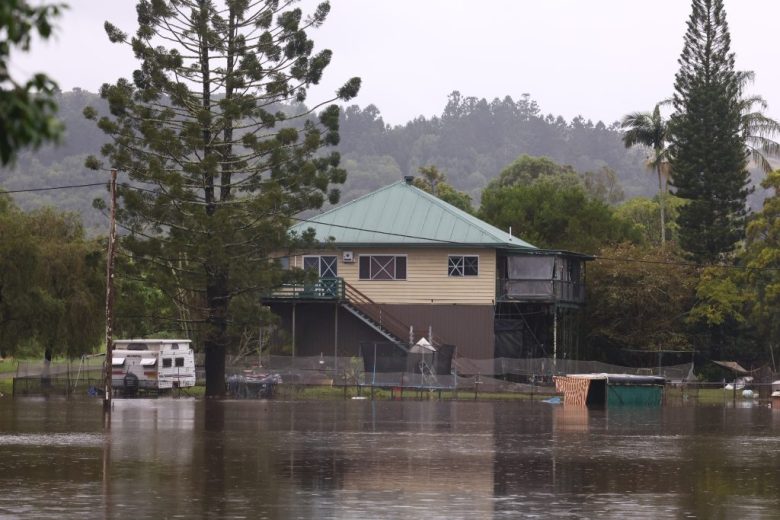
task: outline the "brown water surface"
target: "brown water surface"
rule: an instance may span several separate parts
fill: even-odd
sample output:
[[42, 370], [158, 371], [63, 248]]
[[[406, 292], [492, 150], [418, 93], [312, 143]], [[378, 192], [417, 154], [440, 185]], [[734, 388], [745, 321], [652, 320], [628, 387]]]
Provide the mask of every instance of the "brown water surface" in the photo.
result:
[[363, 519], [554, 518], [780, 518], [780, 409], [701, 406], [589, 411], [535, 402], [359, 401], [291, 402], [276, 401], [116, 400], [109, 430], [104, 433], [100, 401], [0, 399], [0, 518], [176, 518]]

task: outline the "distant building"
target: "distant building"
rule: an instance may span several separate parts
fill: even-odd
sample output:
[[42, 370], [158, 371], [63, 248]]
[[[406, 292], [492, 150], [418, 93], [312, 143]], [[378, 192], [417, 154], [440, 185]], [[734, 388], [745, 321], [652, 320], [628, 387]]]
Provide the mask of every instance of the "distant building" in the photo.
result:
[[361, 342], [393, 342], [408, 344], [424, 337], [436, 344], [455, 344], [459, 358], [486, 359], [490, 358], [569, 357], [576, 355], [578, 311], [585, 301], [584, 284], [586, 255], [562, 251], [541, 250], [413, 186], [410, 178], [394, 183], [294, 226], [291, 231], [301, 233], [312, 227], [321, 246], [286, 259], [290, 268], [314, 270], [318, 280], [307, 284], [281, 287], [264, 301], [281, 319], [282, 327], [287, 330], [296, 355], [357, 356]]

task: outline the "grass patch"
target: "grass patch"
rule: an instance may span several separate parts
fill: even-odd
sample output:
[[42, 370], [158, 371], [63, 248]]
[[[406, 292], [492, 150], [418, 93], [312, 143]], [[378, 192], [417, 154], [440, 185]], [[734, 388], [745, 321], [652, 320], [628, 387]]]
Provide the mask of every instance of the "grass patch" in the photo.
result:
[[[667, 402], [672, 401], [676, 402], [685, 401], [692, 401], [698, 404], [721, 404], [732, 401], [734, 397], [733, 391], [726, 390], [719, 384], [716, 386], [712, 386], [708, 388], [693, 388], [689, 389], [673, 388], [667, 387], [665, 391], [665, 398]], [[738, 390], [736, 396], [737, 401], [743, 400], [742, 394], [742, 390]]]
[[184, 398], [188, 397], [203, 398], [205, 395], [205, 385], [196, 385], [196, 386], [177, 389], [173, 389], [171, 394], [175, 397], [180, 397]]
[[5, 358], [0, 361], [0, 374], [15, 373], [17, 369], [17, 360], [13, 358]]

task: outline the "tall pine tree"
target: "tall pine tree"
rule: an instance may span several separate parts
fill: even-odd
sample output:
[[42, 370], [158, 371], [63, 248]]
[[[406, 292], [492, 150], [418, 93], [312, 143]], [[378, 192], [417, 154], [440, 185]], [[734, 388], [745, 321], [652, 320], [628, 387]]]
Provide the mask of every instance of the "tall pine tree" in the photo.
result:
[[[147, 281], [164, 290], [180, 310], [180, 332], [192, 333], [205, 350], [206, 396], [224, 396], [226, 350], [236, 344], [241, 322], [259, 324], [261, 294], [282, 280], [281, 266], [271, 258], [289, 245], [287, 231], [292, 215], [322, 205], [326, 197], [335, 202], [339, 192], [330, 186], [344, 182], [346, 172], [339, 168], [339, 154], [322, 152], [323, 147], [338, 144], [339, 107], [330, 104], [318, 114], [303, 105], [309, 87], [318, 83], [332, 56], [329, 50], [316, 52], [307, 31], [323, 23], [330, 9], [325, 1], [310, 16], [304, 16], [293, 0], [139, 0], [137, 7], [138, 30], [133, 38], [106, 22], [106, 32], [112, 42], [129, 44], [141, 65], [131, 78], [102, 86], [100, 96], [108, 101], [111, 116], [98, 119], [98, 126], [113, 139], [100, 151], [128, 180], [119, 191], [123, 204], [117, 218], [129, 232], [122, 244], [149, 275]], [[317, 108], [337, 99], [348, 100], [358, 93], [360, 79], [354, 78]], [[96, 110], [86, 109], [85, 116], [97, 120]], [[87, 165], [98, 168], [98, 160], [90, 157]]]
[[674, 100], [675, 113], [670, 120], [672, 181], [678, 196], [688, 201], [681, 209], [678, 221], [681, 247], [696, 261], [713, 262], [723, 258], [744, 236], [749, 178], [744, 143], [741, 135], [740, 94], [739, 79], [734, 67], [734, 55], [730, 50], [730, 38], [722, 0], [693, 0], [682, 53], [679, 59], [680, 69], [676, 76]]

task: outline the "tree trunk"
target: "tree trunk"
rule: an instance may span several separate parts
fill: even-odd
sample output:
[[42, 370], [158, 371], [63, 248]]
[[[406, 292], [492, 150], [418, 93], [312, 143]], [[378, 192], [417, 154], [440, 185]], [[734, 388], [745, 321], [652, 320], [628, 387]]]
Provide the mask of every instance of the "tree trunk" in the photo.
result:
[[665, 190], [662, 181], [661, 164], [657, 159], [656, 169], [657, 169], [659, 188], [659, 199], [660, 213], [661, 235], [661, 246], [665, 245]]
[[227, 311], [229, 302], [228, 291], [228, 274], [223, 268], [208, 272], [207, 286], [208, 328], [204, 344], [205, 352], [206, 387], [205, 396], [209, 398], [224, 398], [226, 393], [225, 374], [226, 349], [229, 341], [227, 334]]

